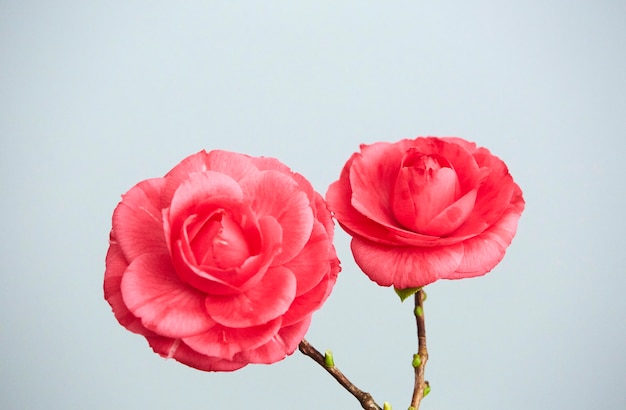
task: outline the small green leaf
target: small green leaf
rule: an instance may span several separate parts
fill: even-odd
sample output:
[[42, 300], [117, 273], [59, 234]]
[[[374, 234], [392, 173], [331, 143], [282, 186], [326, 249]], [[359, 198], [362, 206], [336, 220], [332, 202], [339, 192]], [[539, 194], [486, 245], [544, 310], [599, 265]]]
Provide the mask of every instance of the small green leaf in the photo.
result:
[[334, 361], [333, 355], [331, 350], [326, 350], [325, 353], [324, 357], [325, 365], [326, 367], [331, 368], [335, 366]]
[[427, 381], [426, 384], [426, 385], [424, 389], [423, 397], [425, 397], [429, 394], [431, 390], [430, 386]]
[[414, 354], [413, 357], [412, 366], [415, 368], [419, 367], [421, 363], [421, 357], [418, 355], [420, 354]]
[[400, 298], [402, 302], [419, 291], [422, 287], [415, 288], [411, 288], [399, 289], [394, 287], [394, 290], [396, 293]]
[[383, 410], [392, 410], [392, 407], [390, 403], [388, 402], [384, 402], [383, 406]]
[[411, 406], [407, 409], [410, 410], [416, 410], [415, 407]]

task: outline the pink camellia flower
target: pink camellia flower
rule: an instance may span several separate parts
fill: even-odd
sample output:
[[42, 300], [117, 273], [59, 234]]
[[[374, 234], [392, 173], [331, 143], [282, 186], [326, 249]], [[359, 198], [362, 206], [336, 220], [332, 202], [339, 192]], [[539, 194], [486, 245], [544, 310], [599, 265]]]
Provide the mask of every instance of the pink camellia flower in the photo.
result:
[[422, 287], [439, 279], [458, 279], [484, 275], [499, 263], [512, 239], [525, 204], [519, 187], [513, 180], [505, 164], [486, 149], [459, 138], [422, 137], [412, 140], [404, 140], [394, 143], [377, 143], [361, 146], [361, 151], [352, 155], [345, 165], [339, 179], [330, 186], [326, 197], [328, 206], [342, 227], [352, 236], [351, 249], [358, 265], [370, 279], [382, 286], [393, 286], [398, 289]]
[[156, 353], [198, 369], [210, 371], [232, 371], [251, 363], [273, 363], [294, 352], [308, 329], [313, 312], [319, 309], [330, 293], [340, 269], [333, 244], [333, 224], [323, 199], [301, 175], [292, 172], [276, 159], [256, 158], [226, 151], [202, 151], [183, 160], [164, 177], [142, 181], [129, 190], [115, 209], [104, 278], [104, 294], [118, 321], [128, 330], [143, 335]]

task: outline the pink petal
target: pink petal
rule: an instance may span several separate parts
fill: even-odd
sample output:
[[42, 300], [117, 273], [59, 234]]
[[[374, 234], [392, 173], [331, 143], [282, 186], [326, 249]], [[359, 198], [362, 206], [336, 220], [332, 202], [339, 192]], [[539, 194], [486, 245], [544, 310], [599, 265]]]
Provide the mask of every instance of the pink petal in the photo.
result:
[[433, 234], [426, 231], [426, 227], [432, 220], [436, 216], [455, 201], [459, 183], [455, 171], [450, 168], [440, 166], [433, 156], [419, 155], [415, 165], [403, 166], [399, 171], [395, 182], [392, 200], [393, 214], [402, 225], [413, 231], [426, 234]]
[[301, 252], [294, 258], [287, 262], [284, 266], [294, 273], [297, 279], [297, 287], [296, 296], [307, 292], [320, 282], [320, 280], [328, 274], [330, 270], [330, 265], [329, 260], [337, 257], [328, 253], [333, 250], [325, 229], [323, 225], [316, 221], [314, 225], [312, 234], [310, 240]]
[[398, 226], [397, 222], [393, 214], [390, 201], [392, 197], [395, 181], [401, 166], [404, 153], [400, 146], [388, 143], [377, 143], [370, 145], [361, 145], [361, 155], [357, 154], [351, 158], [352, 162], [349, 173], [349, 182], [352, 193], [350, 200], [353, 207], [363, 215], [371, 220], [383, 225]]
[[334, 270], [320, 281], [313, 289], [295, 298], [285, 315], [283, 317], [283, 326], [290, 325], [303, 319], [310, 315], [317, 310], [320, 309], [330, 294], [333, 287], [336, 281], [338, 270]]
[[473, 210], [478, 189], [477, 188], [469, 192], [447, 207], [435, 217], [423, 228], [423, 232], [435, 236], [442, 236], [447, 235], [453, 232], [466, 221]]
[[208, 315], [204, 307], [204, 294], [192, 288], [180, 281], [173, 270], [170, 259], [167, 255], [145, 254], [134, 260], [127, 269], [122, 279], [121, 287], [123, 299], [129, 310], [136, 316], [140, 318], [144, 326], [160, 335], [175, 338], [193, 335], [206, 331], [216, 324]]
[[280, 332], [272, 338], [265, 344], [254, 349], [245, 350], [235, 356], [234, 359], [240, 361], [245, 361], [250, 363], [269, 364], [274, 363], [283, 359], [288, 355], [292, 354], [304, 337], [310, 325], [311, 317], [309, 316], [301, 321], [280, 329]]
[[259, 171], [260, 169], [256, 163], [256, 158], [243, 154], [220, 150], [214, 150], [206, 154], [206, 159], [207, 169], [211, 171], [215, 171], [229, 176], [235, 180], [239, 181], [250, 175]]
[[144, 335], [148, 335], [153, 334], [141, 324], [140, 319], [135, 316], [127, 307], [122, 298], [121, 284], [124, 273], [128, 266], [128, 264], [119, 245], [112, 235], [109, 249], [106, 256], [106, 268], [104, 280], [104, 297], [110, 305], [116, 318], [121, 325], [132, 332]]
[[265, 216], [274, 216], [282, 228], [282, 249], [280, 254], [276, 256], [273, 265], [279, 265], [289, 260], [298, 254], [309, 239], [313, 223], [313, 213], [309, 199], [306, 193], [300, 190], [299, 185], [289, 176], [276, 171], [261, 171], [242, 180], [241, 185], [246, 197], [252, 199], [251, 208], [258, 218]]
[[502, 259], [516, 232], [518, 222], [524, 207], [524, 202], [519, 188], [517, 188], [513, 201], [503, 216], [493, 225], [476, 237], [463, 242], [464, 248], [464, 255], [462, 260], [456, 271], [446, 278], [456, 279], [483, 275], [493, 269]]
[[488, 176], [481, 185], [477, 193], [476, 201], [472, 212], [466, 221], [453, 235], [458, 236], [465, 236], [470, 235], [474, 236], [493, 224], [501, 217], [511, 201], [512, 196], [517, 186], [514, 182], [505, 164], [498, 158], [494, 156], [485, 148], [479, 148], [474, 154], [479, 165], [485, 169], [489, 170]]
[[238, 328], [250, 327], [263, 324], [284, 314], [294, 300], [296, 289], [296, 279], [294, 275], [289, 269], [282, 267], [275, 267], [269, 269], [261, 281], [257, 285], [238, 295], [228, 296], [211, 295], [206, 297], [205, 303], [207, 311], [216, 322], [227, 327]]
[[228, 176], [237, 181], [252, 172], [256, 172], [256, 167], [250, 162], [250, 158], [246, 155], [225, 151], [212, 151], [208, 153], [204, 150], [186, 158], [178, 164], [165, 176], [166, 182], [161, 199], [161, 208], [165, 208], [169, 207], [175, 192], [182, 183], [193, 173], [203, 173], [207, 171], [214, 171]]
[[224, 174], [212, 171], [208, 171], [201, 173], [197, 173], [191, 174], [178, 186], [172, 199], [168, 214], [168, 218], [171, 232], [175, 233], [179, 232], [185, 220], [191, 215], [195, 214], [202, 208], [206, 214], [208, 208], [215, 209], [238, 209], [244, 200], [243, 193], [239, 184], [232, 178]]
[[143, 181], [137, 184], [126, 193], [116, 208], [113, 215], [113, 230], [120, 246], [127, 260], [131, 261], [140, 255], [146, 253], [168, 253], [164, 236], [161, 211], [159, 207], [160, 193], [165, 182], [162, 178], [156, 178]]
[[[183, 340], [189, 347], [201, 354], [232, 360], [234, 355], [242, 351], [258, 347], [268, 342], [272, 337], [278, 333], [281, 325], [281, 319], [279, 318], [262, 325], [238, 329], [230, 328], [218, 325], [199, 335], [185, 338]], [[240, 362], [246, 362], [238, 358], [233, 360]]]
[[162, 337], [146, 337], [154, 352], [165, 358], [172, 358], [188, 366], [204, 371], [233, 371], [241, 368], [249, 363], [244, 362], [236, 362], [219, 358], [203, 355], [192, 349], [179, 339], [174, 339]]
[[315, 217], [318, 222], [322, 223], [324, 228], [327, 233], [328, 241], [332, 244], [333, 239], [334, 235], [334, 223], [330, 212], [326, 203], [323, 198], [319, 193], [315, 192], [313, 200], [313, 208]]
[[414, 287], [421, 287], [433, 282], [442, 277], [446, 277], [456, 270], [463, 256], [463, 245], [461, 244], [439, 247], [422, 248], [416, 247], [399, 247], [380, 245], [354, 236], [350, 245], [357, 264], [370, 279], [382, 286], [393, 286], [400, 289]]

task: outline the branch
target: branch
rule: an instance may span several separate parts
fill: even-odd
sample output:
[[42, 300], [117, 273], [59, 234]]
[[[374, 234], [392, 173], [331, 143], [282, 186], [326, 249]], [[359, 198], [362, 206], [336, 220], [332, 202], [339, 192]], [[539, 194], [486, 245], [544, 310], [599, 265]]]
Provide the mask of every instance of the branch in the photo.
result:
[[359, 401], [363, 409], [368, 410], [382, 410], [380, 406], [376, 403], [370, 394], [359, 389], [332, 363], [328, 366], [324, 356], [317, 350], [304, 338], [299, 345], [299, 349], [302, 353], [311, 358], [321, 366], [329, 373], [349, 392]]
[[414, 313], [416, 318], [418, 342], [418, 351], [416, 355], [414, 355], [413, 363], [415, 374], [415, 381], [413, 394], [410, 408], [415, 410], [419, 409], [420, 402], [430, 389], [428, 382], [424, 380], [425, 366], [428, 359], [428, 355], [426, 343], [426, 332], [423, 305], [425, 294], [422, 288], [419, 291], [415, 293], [415, 308]]

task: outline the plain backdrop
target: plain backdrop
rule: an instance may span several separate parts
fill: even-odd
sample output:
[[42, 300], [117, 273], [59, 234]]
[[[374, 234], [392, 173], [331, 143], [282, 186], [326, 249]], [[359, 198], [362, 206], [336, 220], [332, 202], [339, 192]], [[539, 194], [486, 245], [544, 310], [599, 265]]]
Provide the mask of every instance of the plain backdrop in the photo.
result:
[[[122, 194], [141, 179], [162, 176], [188, 154], [217, 148], [277, 158], [309, 179], [323, 195], [358, 144], [428, 135], [453, 135], [477, 142], [505, 161], [528, 202], [517, 234], [502, 263], [485, 277], [430, 284], [425, 308], [430, 356], [426, 371], [433, 390], [420, 408], [500, 410], [531, 409], [626, 409], [625, 239], [626, 71], [626, 2], [616, 0], [418, 1], [10, 1], [0, 1], [0, 213], [0, 409], [359, 409], [359, 403], [312, 361], [298, 352], [275, 365], [252, 365], [232, 373], [204, 373], [156, 356], [143, 338], [120, 327], [103, 298], [102, 283], [112, 212]], [[360, 272], [350, 256], [348, 236], [337, 227], [336, 244], [343, 269], [332, 296], [315, 317], [307, 337], [319, 350], [332, 349], [338, 366], [360, 387], [401, 410], [408, 408], [413, 382], [410, 361], [417, 344], [411, 302], [401, 304], [391, 289], [376, 286]]]

